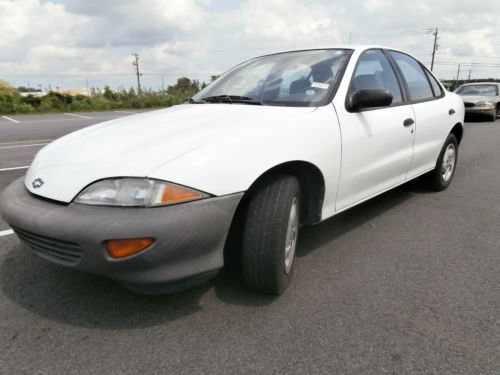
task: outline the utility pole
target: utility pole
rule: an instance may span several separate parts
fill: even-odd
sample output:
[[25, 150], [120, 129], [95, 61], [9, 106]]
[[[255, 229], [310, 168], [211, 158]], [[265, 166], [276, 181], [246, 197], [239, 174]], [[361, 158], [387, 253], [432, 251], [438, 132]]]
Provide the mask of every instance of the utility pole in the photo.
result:
[[91, 96], [89, 89], [88, 78], [89, 77], [85, 76], [86, 86], [87, 92], [87, 96], [91, 97], [89, 96]]
[[163, 96], [165, 93], [164, 80], [164, 76], [162, 73], [161, 77], [162, 87], [162, 92]]
[[472, 70], [470, 67], [467, 80], [470, 81], [471, 77], [471, 74]]
[[436, 52], [439, 46], [437, 43], [438, 39], [438, 28], [436, 27], [432, 34], [434, 36], [434, 40], [432, 56], [431, 66], [430, 70], [433, 71], [433, 69], [435, 57]]
[[350, 31], [349, 36], [349, 44], [353, 43], [352, 42], [352, 34]]
[[455, 88], [459, 87], [458, 86], [458, 83], [460, 71], [461, 66], [462, 65], [458, 64], [458, 67], [456, 79], [456, 84]]
[[139, 96], [141, 93], [141, 88], [140, 77], [142, 74], [140, 73], [139, 64], [139, 55], [136, 53], [130, 54], [135, 57], [135, 61], [131, 63], [135, 66], [135, 67], [137, 79], [138, 91]]

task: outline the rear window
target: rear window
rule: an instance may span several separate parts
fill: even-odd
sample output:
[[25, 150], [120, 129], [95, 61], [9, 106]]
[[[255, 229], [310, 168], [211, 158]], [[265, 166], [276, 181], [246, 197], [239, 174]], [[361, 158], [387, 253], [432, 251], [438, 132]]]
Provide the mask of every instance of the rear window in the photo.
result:
[[431, 84], [434, 94], [435, 97], [441, 97], [443, 94], [443, 90], [440, 85], [434, 77], [426, 70], [426, 73], [428, 78], [431, 83]]

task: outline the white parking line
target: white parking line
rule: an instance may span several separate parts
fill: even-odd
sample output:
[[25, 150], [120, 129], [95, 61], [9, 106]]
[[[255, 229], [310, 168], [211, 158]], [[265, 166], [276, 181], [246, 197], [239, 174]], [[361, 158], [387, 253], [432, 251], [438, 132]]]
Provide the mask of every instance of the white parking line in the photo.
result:
[[92, 117], [85, 116], [81, 115], [79, 115], [68, 113], [64, 113], [64, 115], [77, 117], [87, 119], [92, 119]]
[[30, 167], [28, 166], [21, 166], [17, 167], [12, 167], [0, 169], [0, 172], [5, 171], [18, 170], [23, 169], [27, 169]]
[[1, 117], [7, 120], [11, 121], [15, 123], [19, 123], [19, 121], [18, 121], [6, 116], [3, 116]]
[[0, 149], [4, 149], [19, 148], [26, 147], [41, 146], [49, 144], [47, 143], [40, 143], [38, 144], [19, 145], [3, 146], [0, 146]]
[[0, 237], [14, 234], [14, 231], [10, 229], [11, 230], [8, 230], [0, 231]]
[[23, 144], [30, 144], [38, 142], [50, 142], [54, 140], [52, 139], [43, 139], [41, 140], [21, 141], [8, 142], [4, 142], [0, 143], [0, 146], [5, 145]]
[[133, 114], [136, 112], [121, 111], [117, 110], [113, 112], [120, 113], [129, 114]]

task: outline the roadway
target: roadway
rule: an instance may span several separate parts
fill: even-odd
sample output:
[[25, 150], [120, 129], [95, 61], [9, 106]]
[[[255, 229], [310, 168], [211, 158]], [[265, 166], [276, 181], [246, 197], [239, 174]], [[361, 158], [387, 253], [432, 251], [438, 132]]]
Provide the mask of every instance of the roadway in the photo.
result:
[[[433, 194], [421, 188], [418, 181], [407, 184], [314, 227], [305, 227], [301, 234], [293, 283], [280, 299], [247, 292], [235, 276], [224, 272], [214, 280], [199, 287], [172, 295], [149, 297], [137, 295], [104, 278], [56, 266], [32, 255], [21, 247], [16, 235], [0, 235], [0, 373], [85, 374], [164, 373], [254, 373], [403, 374], [407, 373], [464, 374], [499, 374], [500, 364], [500, 122], [467, 122], [455, 178], [447, 191]], [[25, 173], [26, 169], [7, 169], [27, 166], [43, 144], [74, 130], [102, 121], [131, 114], [112, 112], [68, 114], [0, 117], [0, 191], [8, 184]], [[4, 222], [0, 222], [0, 234], [9, 228]]]

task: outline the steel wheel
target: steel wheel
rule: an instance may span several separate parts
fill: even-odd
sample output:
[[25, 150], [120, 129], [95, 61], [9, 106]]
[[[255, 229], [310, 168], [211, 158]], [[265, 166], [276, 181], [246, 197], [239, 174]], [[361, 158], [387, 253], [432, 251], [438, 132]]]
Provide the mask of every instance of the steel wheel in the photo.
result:
[[451, 178], [452, 177], [455, 166], [456, 160], [456, 148], [454, 144], [450, 143], [447, 147], [444, 154], [443, 159], [441, 170], [442, 177], [444, 182], [448, 182]]
[[286, 236], [285, 255], [284, 263], [285, 269], [285, 273], [288, 274], [292, 267], [297, 242], [297, 238], [299, 225], [299, 202], [297, 197], [294, 197], [292, 203], [290, 211]]

